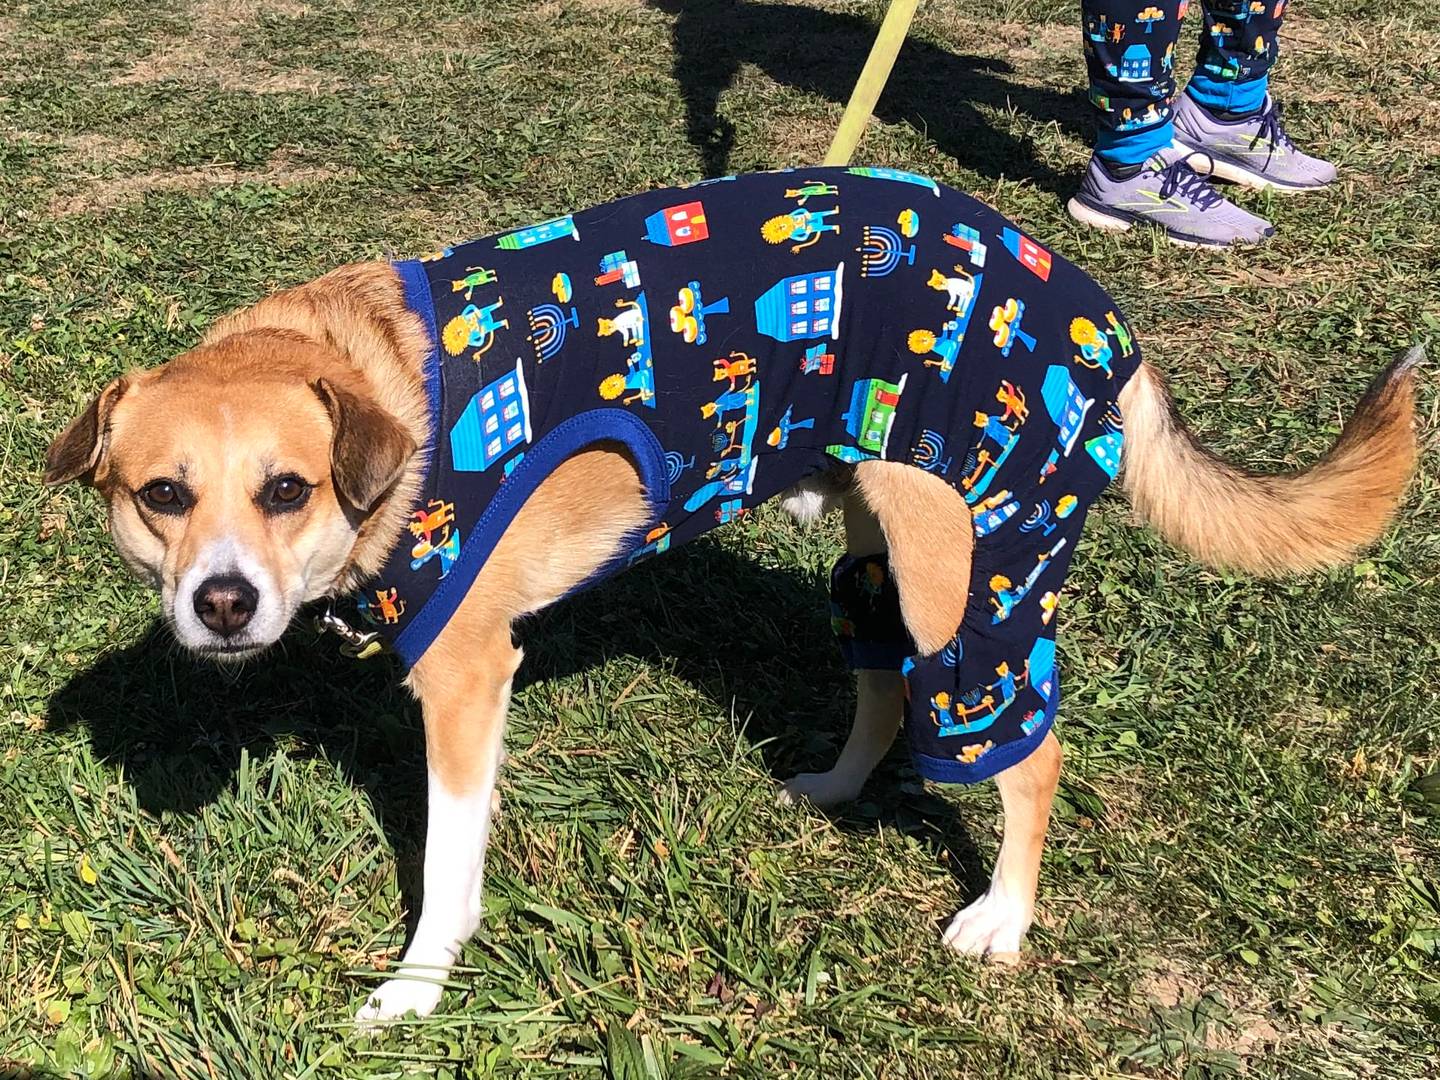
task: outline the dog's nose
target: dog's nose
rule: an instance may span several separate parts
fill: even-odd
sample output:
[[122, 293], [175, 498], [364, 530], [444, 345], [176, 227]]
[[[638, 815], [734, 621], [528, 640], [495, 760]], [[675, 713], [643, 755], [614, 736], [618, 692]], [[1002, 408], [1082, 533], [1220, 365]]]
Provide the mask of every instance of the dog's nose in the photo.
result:
[[205, 579], [196, 590], [193, 602], [195, 612], [205, 626], [222, 637], [232, 636], [244, 627], [254, 614], [258, 601], [258, 591], [244, 578], [237, 575], [220, 575]]

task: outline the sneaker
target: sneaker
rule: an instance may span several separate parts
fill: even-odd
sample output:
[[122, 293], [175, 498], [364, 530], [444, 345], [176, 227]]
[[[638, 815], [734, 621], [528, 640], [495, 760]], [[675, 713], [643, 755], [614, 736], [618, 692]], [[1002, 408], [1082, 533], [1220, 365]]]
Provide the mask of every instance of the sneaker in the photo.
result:
[[1174, 111], [1174, 145], [1208, 155], [1214, 162], [1212, 172], [1215, 177], [1254, 188], [1270, 188], [1282, 193], [1295, 193], [1322, 189], [1336, 178], [1336, 168], [1329, 163], [1298, 151], [1285, 131], [1281, 119], [1281, 106], [1268, 95], [1261, 110], [1255, 114], [1231, 120], [1221, 120], [1187, 94], [1181, 94]]
[[1274, 228], [1267, 221], [1232, 204], [1213, 189], [1195, 165], [1209, 173], [1210, 160], [1206, 154], [1189, 152], [1170, 146], [1154, 154], [1132, 177], [1118, 178], [1104, 160], [1094, 154], [1078, 191], [1068, 204], [1068, 211], [1076, 220], [1107, 230], [1123, 231], [1138, 223], [1157, 225], [1173, 244], [1190, 247], [1223, 247], [1257, 244], [1273, 234]]

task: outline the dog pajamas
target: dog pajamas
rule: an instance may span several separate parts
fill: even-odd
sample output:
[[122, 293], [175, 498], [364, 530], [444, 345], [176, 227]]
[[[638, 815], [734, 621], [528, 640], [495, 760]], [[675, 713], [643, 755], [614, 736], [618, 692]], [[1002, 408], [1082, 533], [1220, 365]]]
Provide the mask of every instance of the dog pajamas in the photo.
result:
[[361, 613], [408, 663], [415, 663], [459, 605], [506, 527], [535, 488], [566, 458], [595, 443], [623, 443], [642, 478], [652, 524], [597, 580], [743, 515], [749, 508], [838, 463], [896, 460], [933, 473], [955, 488], [972, 510], [976, 538], [968, 606], [953, 641], [935, 656], [917, 656], [905, 630], [884, 555], [842, 560], [833, 574], [833, 621], [851, 665], [902, 670], [908, 683], [907, 733], [921, 774], [939, 781], [976, 781], [1019, 761], [1045, 737], [1059, 700], [1053, 639], [1055, 608], [1086, 510], [1119, 467], [1122, 433], [1116, 397], [1140, 358], [1116, 305], [1091, 279], [975, 200], [918, 175], [880, 168], [817, 168], [732, 177], [646, 193], [397, 264], [409, 304], [428, 326], [434, 349], [425, 366], [434, 435], [422, 495], [386, 566], [358, 597]]

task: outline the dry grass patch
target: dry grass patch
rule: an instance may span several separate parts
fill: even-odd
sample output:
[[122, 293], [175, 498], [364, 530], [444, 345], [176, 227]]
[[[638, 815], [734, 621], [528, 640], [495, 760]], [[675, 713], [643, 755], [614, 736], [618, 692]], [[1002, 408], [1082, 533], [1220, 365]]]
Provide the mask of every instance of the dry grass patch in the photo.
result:
[[[1293, 1029], [1287, 1032], [1276, 1026], [1265, 1003], [1229, 980], [1221, 980], [1212, 973], [1167, 963], [1143, 974], [1133, 985], [1135, 1004], [1169, 1012], [1192, 1010], [1206, 1017], [1199, 1031], [1198, 1045], [1209, 1051], [1229, 1053], [1242, 1059], [1275, 1051], [1281, 1044], [1294, 1041], [1297, 1035]], [[1206, 999], [1220, 1007], [1214, 1013], [1205, 1008]]]
[[261, 93], [319, 93], [336, 85], [335, 76], [306, 67], [280, 69], [267, 61], [242, 55], [242, 31], [263, 14], [296, 18], [310, 12], [309, 6], [288, 0], [240, 0], [228, 3], [217, 0], [198, 0], [190, 6], [189, 34], [163, 44], [157, 51], [132, 65], [128, 71], [112, 81], [119, 86], [171, 81], [206, 83], [227, 90]]
[[[1052, 23], [1036, 25], [1021, 23], [1003, 23], [994, 27], [988, 40], [974, 51], [985, 52], [984, 44], [1005, 46], [989, 50], [1010, 60], [1039, 61], [1053, 56], [1074, 57], [1080, 52], [1081, 37], [1078, 25]], [[967, 52], [974, 47], [967, 42]]]
[[62, 148], [61, 163], [62, 171], [80, 170], [94, 168], [108, 162], [137, 158], [144, 154], [146, 145], [134, 139], [115, 137], [94, 132], [71, 134], [56, 134], [12, 128], [0, 130], [0, 140], [9, 143], [25, 142], [43, 146], [54, 146]]
[[1433, 73], [1426, 65], [1433, 51], [1433, 33], [1418, 29], [1406, 18], [1395, 16], [1361, 23], [1324, 23], [1323, 30], [1315, 24], [1287, 18], [1283, 38], [1288, 65], [1300, 71], [1310, 60], [1329, 66], [1363, 64], [1366, 70], [1358, 86], [1375, 89], [1375, 94], [1348, 89], [1317, 89], [1298, 79], [1292, 79], [1294, 95], [1307, 101], [1335, 106], [1349, 114], [1350, 121], [1360, 120], [1363, 128], [1385, 133], [1387, 143], [1398, 141], [1433, 152], [1440, 150], [1440, 102]]
[[[820, 119], [812, 115], [778, 112], [759, 117], [766, 144], [784, 148], [782, 157], [775, 162], [777, 167], [793, 165], [798, 166], [823, 160], [833, 138], [835, 121], [828, 118]], [[867, 129], [883, 128], [883, 122], [871, 116], [867, 121]], [[839, 106], [830, 106], [837, 120], [840, 113]], [[753, 78], [763, 78], [759, 73], [751, 72]]]
[[49, 213], [58, 217], [103, 211], [125, 205], [157, 192], [198, 192], [211, 188], [239, 184], [263, 184], [283, 187], [345, 179], [353, 175], [351, 170], [301, 164], [284, 152], [274, 155], [263, 169], [240, 170], [227, 163], [187, 168], [155, 171], [114, 179], [96, 179], [67, 194], [57, 196], [49, 203]]

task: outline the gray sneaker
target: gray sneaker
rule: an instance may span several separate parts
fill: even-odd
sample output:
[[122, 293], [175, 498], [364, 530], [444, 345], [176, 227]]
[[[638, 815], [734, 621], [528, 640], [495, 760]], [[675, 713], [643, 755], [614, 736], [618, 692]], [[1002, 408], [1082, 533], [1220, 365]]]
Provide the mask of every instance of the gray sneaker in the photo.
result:
[[1273, 234], [1275, 228], [1266, 221], [1232, 204], [1212, 188], [1196, 167], [1209, 174], [1210, 159], [1204, 153], [1193, 153], [1170, 146], [1154, 154], [1135, 175], [1120, 180], [1102, 159], [1093, 155], [1079, 189], [1066, 208], [1074, 219], [1107, 230], [1123, 231], [1138, 223], [1157, 225], [1173, 244], [1190, 247], [1223, 247], [1257, 244]]
[[1212, 172], [1215, 177], [1257, 189], [1270, 188], [1282, 193], [1295, 193], [1322, 189], [1336, 178], [1336, 168], [1329, 163], [1298, 151], [1282, 125], [1280, 104], [1267, 95], [1264, 106], [1257, 114], [1234, 120], [1221, 120], [1186, 94], [1181, 94], [1174, 111], [1174, 145], [1208, 155], [1214, 163]]

